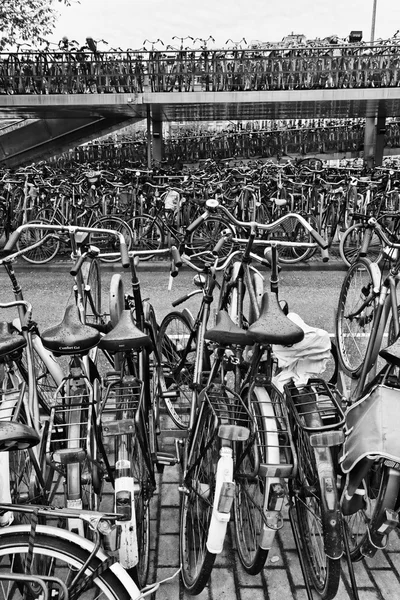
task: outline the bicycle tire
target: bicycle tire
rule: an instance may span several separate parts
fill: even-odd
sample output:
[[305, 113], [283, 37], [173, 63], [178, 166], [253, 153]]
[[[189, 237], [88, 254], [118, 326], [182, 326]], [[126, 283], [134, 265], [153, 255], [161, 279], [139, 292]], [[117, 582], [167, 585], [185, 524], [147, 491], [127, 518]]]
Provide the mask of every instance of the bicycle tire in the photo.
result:
[[[57, 577], [68, 586], [74, 578], [77, 572], [87, 561], [93, 546], [90, 542], [68, 532], [55, 528], [38, 525], [35, 534], [32, 550], [32, 575], [48, 575]], [[92, 598], [107, 600], [130, 600], [139, 594], [120, 565], [115, 563], [94, 576], [91, 588], [73, 597], [88, 600]], [[0, 573], [23, 573], [30, 545], [30, 526], [16, 526], [3, 531], [0, 535]], [[104, 562], [109, 558], [103, 551], [98, 551], [86, 567], [82, 576], [89, 576]], [[2, 587], [4, 600], [22, 600], [22, 589], [19, 596], [15, 584], [7, 589]], [[31, 600], [37, 596], [35, 588], [29, 589], [32, 584], [28, 584], [27, 597]]]
[[380, 288], [379, 275], [377, 271], [378, 267], [367, 258], [360, 258], [352, 264], [344, 277], [340, 293], [336, 320], [335, 324], [337, 347], [340, 364], [345, 373], [355, 377], [360, 374], [363, 364], [370, 336], [374, 326], [374, 319], [376, 303], [376, 298], [372, 299], [359, 315], [352, 319], [348, 319], [347, 315], [354, 314], [362, 305], [374, 287]]
[[101, 321], [101, 277], [99, 265], [96, 259], [91, 261], [83, 263], [81, 269], [84, 288], [84, 300], [85, 322], [87, 324], [99, 324]]
[[[60, 248], [60, 240], [55, 237], [51, 237], [39, 246], [23, 254], [22, 257], [25, 261], [35, 264], [44, 264], [50, 262], [57, 254]], [[22, 231], [17, 243], [17, 248], [19, 251], [36, 243], [45, 237], [49, 232], [44, 230], [36, 229], [28, 229]], [[30, 221], [30, 224], [37, 224], [37, 223], [46, 225], [50, 223], [44, 219]]]
[[[218, 217], [210, 217], [204, 221], [194, 230], [190, 233], [187, 245], [187, 249], [192, 258], [196, 258], [203, 263], [209, 262], [211, 257], [215, 259], [211, 254], [218, 241], [223, 237], [224, 232], [228, 231], [233, 237], [235, 234], [235, 230], [229, 223]], [[218, 263], [222, 263], [232, 251], [234, 245], [232, 241], [227, 239], [220, 250], [218, 256]]]
[[177, 396], [175, 399], [162, 394], [163, 402], [174, 424], [181, 429], [188, 428], [191, 407], [193, 378], [196, 352], [196, 337], [192, 337], [193, 333], [192, 326], [188, 318], [182, 312], [172, 311], [165, 316], [160, 325], [158, 336], [158, 344], [162, 365], [160, 372], [160, 383], [162, 391], [171, 392], [176, 392]]
[[[259, 543], [264, 526], [263, 512], [264, 508], [264, 494], [266, 490], [265, 484], [255, 473], [260, 462], [266, 462], [261, 455], [267, 445], [264, 439], [264, 428], [261, 422], [261, 415], [258, 401], [253, 391], [254, 399], [249, 401], [244, 398], [244, 403], [252, 409], [256, 428], [256, 437], [250, 449], [245, 448], [244, 460], [241, 455], [242, 449], [236, 446], [236, 451], [241, 461], [235, 467], [234, 473], [235, 483], [234, 513], [236, 546], [241, 563], [245, 571], [252, 575], [260, 573], [264, 566], [269, 554], [269, 550], [260, 547]], [[252, 429], [250, 421], [248, 427]]]
[[213, 506], [216, 469], [219, 456], [219, 441], [217, 429], [218, 425], [211, 408], [208, 404], [203, 404], [195, 429], [195, 433], [191, 442], [187, 473], [183, 482], [187, 492], [182, 495], [179, 542], [180, 552], [180, 561], [182, 566], [181, 577], [184, 585], [189, 594], [194, 595], [200, 594], [209, 580], [216, 556], [207, 549], [206, 544]]
[[79, 462], [73, 462], [66, 465], [66, 494], [67, 500], [81, 502], [84, 510], [99, 510], [100, 503], [101, 481], [97, 459], [97, 445], [91, 409], [86, 396], [80, 389], [72, 389], [69, 379], [66, 384], [66, 398], [77, 398], [76, 402], [70, 402], [71, 408], [66, 416], [68, 441], [68, 448], [80, 448], [80, 442], [86, 443], [84, 459]]
[[[275, 240], [287, 242], [311, 242], [313, 241], [309, 232], [295, 217], [289, 217], [282, 223], [274, 225], [269, 234], [270, 238]], [[279, 248], [279, 262], [286, 264], [294, 264], [306, 260], [309, 254], [309, 248], [295, 248], [288, 246], [283, 246]]]
[[[339, 248], [340, 256], [347, 267], [349, 267], [358, 257], [365, 231], [365, 226], [360, 223], [352, 225], [343, 234], [340, 241]], [[378, 235], [374, 231], [367, 251], [367, 257], [373, 262], [379, 263], [383, 255], [383, 249], [381, 241]]]
[[[100, 261], [107, 263], [121, 261], [120, 250], [119, 237], [98, 233], [91, 233], [90, 238], [90, 243], [98, 247], [99, 247], [101, 253], [118, 253], [118, 255], [114, 257], [100, 256]], [[117, 216], [104, 216], [94, 222], [92, 228], [109, 229], [122, 233], [128, 250], [130, 250], [132, 243], [132, 232], [128, 224]]]
[[339, 230], [338, 231], [339, 222], [338, 205], [333, 202], [328, 200], [328, 204], [322, 216], [320, 232], [323, 237], [328, 240], [329, 246], [331, 246], [336, 234]]
[[[294, 442], [297, 450], [298, 468], [294, 480], [290, 482], [292, 489], [291, 494], [295, 501], [298, 528], [302, 554], [306, 569], [306, 575], [322, 600], [332, 600], [336, 595], [340, 580], [341, 567], [339, 558], [332, 558], [327, 555], [326, 550], [328, 543], [325, 525], [328, 519], [321, 495], [321, 487], [319, 479], [320, 449], [311, 447], [308, 434], [300, 431], [299, 428], [295, 428]], [[336, 479], [331, 458], [330, 465], [331, 474], [328, 475], [327, 457], [330, 452], [329, 448], [322, 448], [325, 455], [322, 466], [325, 480], [330, 480], [334, 485]], [[336, 520], [340, 518], [340, 512], [338, 499], [333, 488], [335, 496], [332, 500], [330, 515], [335, 515]], [[341, 526], [336, 522], [336, 531]]]
[[[132, 232], [132, 251], [138, 251], [143, 250], [148, 251], [157, 250], [162, 248], [164, 243], [164, 235], [162, 226], [160, 224], [155, 218], [148, 215], [135, 216], [130, 223], [130, 225]], [[149, 254], [141, 257], [141, 260], [149, 260], [155, 256], [153, 254]]]
[[138, 438], [136, 437], [134, 442], [130, 459], [132, 475], [134, 479], [135, 495], [134, 494], [135, 508], [136, 530], [139, 560], [136, 566], [127, 571], [141, 590], [146, 585], [148, 577], [150, 562], [150, 500], [153, 494], [152, 487], [149, 480], [147, 467]]
[[[378, 550], [378, 544], [386, 545], [386, 537], [384, 524], [387, 518], [386, 511], [396, 509], [400, 488], [399, 474], [381, 461], [373, 466], [373, 471], [369, 473], [364, 481], [366, 487], [365, 491], [368, 499], [363, 499], [363, 505], [356, 513], [349, 515], [344, 515], [344, 521], [348, 536], [351, 560], [356, 563], [366, 557], [372, 558]], [[370, 531], [374, 531], [374, 541], [371, 540]]]

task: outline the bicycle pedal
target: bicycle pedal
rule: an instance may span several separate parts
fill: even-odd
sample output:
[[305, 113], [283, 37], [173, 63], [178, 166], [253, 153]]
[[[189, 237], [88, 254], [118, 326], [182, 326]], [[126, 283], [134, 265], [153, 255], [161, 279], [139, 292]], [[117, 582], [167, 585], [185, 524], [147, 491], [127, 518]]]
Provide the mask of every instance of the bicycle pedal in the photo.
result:
[[179, 460], [177, 456], [171, 453], [158, 452], [155, 458], [155, 462], [158, 464], [165, 465], [169, 465], [171, 466], [176, 464], [180, 461]]

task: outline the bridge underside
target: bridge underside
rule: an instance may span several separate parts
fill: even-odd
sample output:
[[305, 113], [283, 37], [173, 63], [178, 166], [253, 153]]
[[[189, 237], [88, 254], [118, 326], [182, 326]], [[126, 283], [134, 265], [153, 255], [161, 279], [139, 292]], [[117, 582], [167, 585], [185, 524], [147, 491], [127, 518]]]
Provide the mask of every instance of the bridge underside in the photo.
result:
[[118, 93], [108, 94], [0, 95], [0, 119], [26, 119], [24, 127], [0, 129], [0, 166], [13, 167], [54, 156], [68, 149], [149, 117], [155, 122], [266, 120], [281, 119], [377, 118], [384, 119], [390, 116], [400, 116], [400, 88], [369, 88], [367, 89], [251, 91], [229, 92], [167, 92], [155, 93], [147, 92], [135, 95]]

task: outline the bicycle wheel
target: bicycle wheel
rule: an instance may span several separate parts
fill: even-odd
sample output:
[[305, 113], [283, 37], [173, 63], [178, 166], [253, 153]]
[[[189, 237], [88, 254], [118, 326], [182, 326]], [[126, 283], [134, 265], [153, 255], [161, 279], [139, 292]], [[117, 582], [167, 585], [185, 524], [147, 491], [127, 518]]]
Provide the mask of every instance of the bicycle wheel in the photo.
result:
[[[332, 518], [338, 518], [340, 512], [337, 497], [335, 503], [337, 507], [331, 508], [329, 517], [326, 512], [326, 505], [321, 496], [321, 487], [318, 474], [319, 474], [320, 464], [323, 469], [325, 481], [335, 485], [336, 478], [330, 453], [329, 448], [323, 448], [324, 457], [322, 465], [319, 453], [321, 449], [311, 447], [308, 435], [298, 430], [294, 438], [298, 459], [298, 470], [294, 481], [290, 483], [292, 487], [292, 495], [295, 499], [297, 522], [302, 553], [308, 576], [312, 585], [323, 600], [330, 600], [335, 597], [339, 586], [341, 569], [340, 560], [327, 556], [328, 540], [325, 528], [328, 519], [332, 524]], [[331, 476], [327, 475], [328, 469], [327, 464], [328, 460], [331, 468]]]
[[195, 433], [192, 439], [187, 472], [183, 482], [186, 489], [182, 496], [179, 540], [180, 546], [181, 577], [187, 591], [194, 595], [198, 594], [203, 590], [209, 579], [216, 558], [216, 554], [209, 552], [206, 545], [213, 506], [216, 470], [219, 454], [218, 421], [208, 404], [203, 404], [199, 418], [195, 428]]
[[349, 375], [357, 376], [361, 372], [370, 336], [373, 328], [377, 299], [372, 293], [374, 288], [380, 288], [379, 275], [379, 270], [376, 263], [372, 263], [366, 258], [361, 258], [351, 265], [345, 276], [340, 292], [336, 323], [336, 335], [339, 360], [344, 371]]
[[[101, 253], [117, 253], [117, 256], [110, 257], [104, 256], [100, 256], [100, 260], [103, 262], [116, 262], [122, 259], [119, 254], [120, 250], [119, 237], [112, 235], [101, 233], [92, 233], [90, 236], [90, 243], [99, 248]], [[128, 250], [132, 247], [132, 233], [129, 225], [119, 218], [114, 216], [107, 216], [99, 219], [91, 226], [95, 228], [114, 230], [122, 234], [124, 238]]]
[[[81, 577], [73, 589], [71, 585], [77, 573], [87, 562], [93, 546], [90, 542], [66, 531], [38, 525], [31, 549], [30, 534], [30, 528], [26, 526], [13, 527], [1, 533], [0, 538], [0, 575], [23, 574], [28, 558], [28, 552], [32, 549], [32, 560], [31, 571], [32, 575], [57, 577], [65, 583], [70, 593], [77, 592], [73, 597], [88, 600], [128, 600], [137, 596], [138, 592], [132, 582], [118, 563], [102, 570], [98, 568], [110, 558], [102, 551], [98, 551], [85, 567]], [[31, 583], [26, 586], [25, 593], [21, 586], [14, 581], [0, 581], [1, 597], [5, 600], [21, 600], [25, 598], [33, 600], [39, 596], [39, 590], [35, 584]], [[88, 579], [86, 587], [80, 591], [76, 588], [82, 583], [86, 576]]]
[[88, 324], [97, 324], [101, 322], [101, 276], [98, 262], [94, 260], [90, 262], [84, 262], [82, 266], [82, 275], [85, 292], [84, 295], [85, 323]]
[[[344, 232], [341, 238], [339, 248], [340, 255], [344, 263], [348, 267], [357, 259], [364, 235], [365, 227], [363, 224], [358, 223], [358, 224], [353, 225]], [[367, 257], [373, 262], [379, 263], [383, 255], [383, 250], [381, 241], [378, 235], [374, 231], [367, 252]]]
[[339, 205], [327, 199], [327, 206], [322, 216], [321, 223], [320, 233], [328, 242], [330, 247], [335, 237], [338, 232], [338, 222], [339, 216], [338, 212]]
[[151, 484], [146, 463], [144, 459], [143, 452], [137, 437], [134, 441], [130, 460], [135, 492], [134, 497], [135, 505], [136, 532], [138, 549], [139, 561], [137, 565], [128, 571], [140, 590], [146, 585], [148, 576], [150, 560], [150, 501], [153, 495], [154, 488]]
[[[289, 217], [283, 222], [274, 226], [269, 233], [269, 237], [275, 240], [292, 243], [295, 242], [311, 242], [313, 241], [309, 232], [295, 217]], [[283, 246], [279, 248], [279, 262], [286, 264], [292, 264], [306, 260], [309, 255], [309, 248], [294, 248], [290, 246]]]
[[362, 507], [352, 515], [343, 515], [349, 543], [351, 560], [355, 562], [359, 561], [366, 557], [373, 557], [379, 548], [385, 547], [387, 543], [387, 537], [385, 523], [387, 519], [387, 511], [396, 509], [400, 486], [399, 473], [385, 465], [383, 461], [375, 462], [364, 483], [366, 497], [362, 497]]
[[[147, 215], [135, 216], [130, 223], [132, 234], [132, 250], [137, 251], [144, 250], [149, 251], [161, 249], [163, 247], [164, 237], [162, 227], [155, 218]], [[150, 260], [155, 255], [149, 254], [140, 258], [142, 260]]]
[[[44, 243], [33, 249], [28, 251], [22, 255], [22, 258], [28, 262], [35, 264], [44, 264], [52, 260], [58, 252], [60, 247], [60, 240], [56, 237], [49, 237]], [[17, 249], [22, 250], [42, 240], [49, 232], [45, 230], [37, 229], [26, 229], [21, 234], [17, 242]], [[49, 224], [49, 222], [44, 219], [30, 221], [30, 224]]]
[[[187, 249], [191, 254], [192, 258], [196, 258], [204, 263], [209, 261], [212, 256], [211, 252], [214, 248], [219, 240], [228, 232], [233, 236], [235, 232], [232, 226], [227, 222], [217, 217], [210, 217], [201, 223], [195, 230], [191, 232], [187, 245]], [[219, 264], [233, 251], [233, 242], [229, 239], [225, 241], [219, 253]]]
[[196, 337], [193, 333], [191, 324], [186, 316], [179, 312], [171, 312], [165, 316], [159, 328], [158, 339], [159, 351], [162, 363], [162, 369], [160, 369], [160, 385], [163, 393], [162, 397], [166, 408], [175, 425], [179, 428], [184, 429], [188, 427], [191, 407], [193, 378], [196, 352]]
[[[245, 400], [245, 404], [251, 407], [256, 427], [256, 437], [250, 448], [242, 448], [237, 443], [236, 454], [239, 460], [234, 472], [235, 482], [234, 514], [235, 526], [235, 536], [237, 549], [240, 560], [246, 572], [252, 575], [260, 573], [264, 566], [270, 551], [259, 546], [264, 526], [263, 512], [264, 508], [264, 494], [267, 490], [264, 481], [256, 474], [260, 463], [264, 461], [262, 455], [263, 449], [267, 448], [263, 434], [265, 429], [262, 425], [260, 409], [257, 399], [253, 392], [254, 398], [249, 402]], [[252, 430], [252, 422], [247, 426]]]

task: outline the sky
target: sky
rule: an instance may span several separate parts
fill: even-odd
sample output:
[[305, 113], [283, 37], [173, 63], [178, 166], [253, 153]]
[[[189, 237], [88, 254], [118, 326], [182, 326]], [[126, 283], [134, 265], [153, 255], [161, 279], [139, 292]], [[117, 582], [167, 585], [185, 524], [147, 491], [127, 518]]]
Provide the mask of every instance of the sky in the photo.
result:
[[[190, 36], [204, 40], [212, 36], [216, 44], [209, 42], [209, 47], [231, 46], [244, 38], [249, 43], [256, 40], [278, 42], [286, 35], [293, 33], [306, 35], [308, 39], [323, 38], [334, 34], [345, 39], [352, 30], [362, 30], [364, 41], [370, 41], [374, 2], [376, 3], [375, 40], [391, 38], [400, 27], [400, 0], [204, 0], [82, 0], [78, 3], [73, 0], [69, 8], [55, 1], [55, 7], [60, 15], [51, 41], [57, 43], [64, 35], [83, 45], [86, 37], [90, 36], [97, 40], [106, 40], [108, 45], [98, 43], [99, 50], [142, 48], [145, 40], [152, 42], [161, 38], [165, 50], [167, 45], [178, 47], [181, 42], [177, 39]], [[184, 46], [194, 47], [190, 39], [183, 41]], [[157, 48], [162, 49], [162, 44], [158, 41]], [[146, 47], [151, 48], [148, 41]]]

